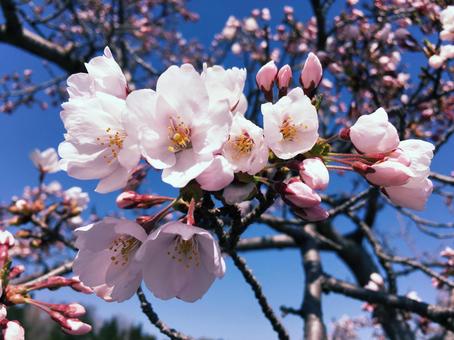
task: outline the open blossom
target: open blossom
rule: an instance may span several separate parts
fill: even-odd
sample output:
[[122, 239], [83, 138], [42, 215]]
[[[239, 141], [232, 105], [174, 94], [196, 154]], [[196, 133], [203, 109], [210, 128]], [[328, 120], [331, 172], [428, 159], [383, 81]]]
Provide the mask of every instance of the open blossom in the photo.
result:
[[357, 150], [363, 153], [382, 153], [389, 152], [397, 148], [399, 144], [399, 137], [396, 129], [388, 120], [388, 116], [386, 112], [383, 108], [380, 108], [371, 114], [361, 116], [350, 129], [350, 139]]
[[[123, 301], [130, 298], [135, 292], [139, 286], [142, 279], [141, 266], [139, 262], [135, 260], [136, 253], [142, 243], [146, 239], [147, 235], [142, 226], [127, 220], [107, 217], [102, 220], [84, 227], [79, 228], [75, 231], [77, 238], [75, 244], [79, 251], [74, 261], [73, 269], [75, 274], [79, 276], [80, 281], [85, 285], [92, 288], [96, 288], [103, 293], [99, 295], [113, 301]], [[101, 289], [104, 285], [106, 289]]]
[[128, 118], [134, 132], [139, 138], [143, 155], [152, 166], [158, 169], [163, 169], [162, 180], [175, 187], [183, 187], [190, 181], [202, 173], [211, 163], [214, 157], [213, 153], [221, 148], [228, 135], [231, 122], [230, 106], [227, 100], [215, 101], [210, 101], [206, 86], [200, 74], [189, 63], [180, 67], [172, 66], [165, 71], [158, 79], [156, 90], [141, 90], [132, 92], [127, 98]]
[[443, 29], [440, 33], [440, 37], [442, 40], [453, 41], [454, 39], [454, 6], [451, 5], [446, 8], [442, 11], [440, 13], [440, 19]]
[[437, 69], [443, 66], [447, 60], [454, 58], [454, 45], [442, 45], [438, 54], [436, 54], [432, 55], [429, 59], [429, 63], [431, 67]]
[[65, 139], [59, 146], [59, 153], [62, 158], [60, 162], [61, 168], [66, 171], [72, 177], [79, 179], [101, 179], [95, 191], [102, 193], [113, 191], [124, 187], [127, 183], [129, 172], [136, 166], [140, 159], [140, 152], [135, 135], [127, 135], [123, 122], [122, 114], [125, 107], [125, 101], [109, 94], [98, 92], [91, 98], [77, 98], [63, 104], [61, 115], [66, 130]]
[[84, 193], [80, 187], [72, 187], [63, 192], [63, 196], [64, 194], [64, 199], [70, 202], [75, 206], [80, 208], [81, 209], [85, 209], [87, 206], [90, 200], [89, 196], [85, 191]]
[[296, 88], [289, 92], [287, 96], [280, 98], [276, 104], [268, 103], [263, 104], [261, 108], [264, 120], [264, 132], [265, 140], [269, 148], [281, 159], [289, 159], [299, 154], [309, 151], [315, 144], [318, 138], [318, 118], [316, 109], [311, 103], [310, 99], [306, 96], [301, 88]]
[[299, 166], [299, 173], [301, 178], [308, 186], [314, 190], [325, 190], [329, 183], [329, 173], [323, 161], [319, 158], [309, 158], [301, 162]]
[[49, 148], [43, 151], [36, 149], [31, 152], [30, 157], [33, 163], [40, 171], [48, 173], [54, 173], [60, 171], [60, 167], [58, 163], [58, 156], [56, 150], [53, 148]]
[[126, 79], [121, 69], [114, 59], [110, 50], [107, 46], [104, 50], [104, 55], [93, 58], [89, 62], [84, 64], [88, 73], [79, 73], [71, 75], [67, 80], [68, 92], [70, 99], [81, 97], [92, 97], [98, 92], [103, 92], [122, 99], [126, 98], [128, 92]]
[[400, 142], [399, 149], [409, 160], [409, 167], [413, 174], [413, 176], [408, 182], [403, 185], [397, 186], [391, 186], [384, 188], [385, 192], [393, 203], [402, 207], [409, 208], [416, 210], [424, 210], [425, 204], [433, 189], [433, 184], [428, 178], [430, 171], [430, 165], [433, 155], [434, 146], [430, 143], [418, 140], [411, 139]]
[[225, 264], [218, 244], [209, 232], [201, 228], [179, 222], [169, 222], [150, 234], [138, 253], [136, 257], [142, 261], [144, 282], [157, 298], [168, 299], [175, 297], [188, 302], [196, 301], [204, 295], [216, 278], [221, 278], [225, 272]]
[[234, 177], [234, 171], [230, 163], [221, 155], [216, 155], [209, 167], [202, 172], [196, 179], [199, 184], [203, 190], [212, 191], [217, 191], [222, 189], [229, 185], [233, 181]]
[[210, 102], [216, 104], [217, 101], [228, 100], [230, 111], [233, 113], [239, 112], [243, 115], [247, 109], [247, 101], [243, 93], [243, 91], [246, 79], [246, 69], [242, 68], [242, 69], [235, 67], [229, 69], [225, 69], [222, 67], [217, 65], [209, 67], [205, 64], [201, 75], [208, 93]]
[[398, 161], [389, 158], [385, 160], [377, 163], [371, 166], [371, 172], [369, 173], [366, 172], [365, 176], [369, 182], [375, 185], [380, 186], [394, 186], [403, 185], [407, 183], [414, 174], [408, 166]]
[[222, 153], [225, 158], [230, 162], [235, 172], [245, 172], [254, 175], [264, 168], [268, 159], [268, 149], [266, 146], [263, 135], [263, 130], [259, 127], [239, 114], [235, 114], [233, 120], [228, 140], [224, 145]]

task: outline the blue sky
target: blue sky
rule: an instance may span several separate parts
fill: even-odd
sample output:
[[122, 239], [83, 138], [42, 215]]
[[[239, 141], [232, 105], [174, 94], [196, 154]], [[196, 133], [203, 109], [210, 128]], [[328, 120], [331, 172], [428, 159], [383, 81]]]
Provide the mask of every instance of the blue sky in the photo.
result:
[[[215, 283], [203, 299], [193, 304], [185, 303], [177, 300], [161, 301], [149, 296], [156, 310], [165, 322], [178, 329], [194, 336], [208, 336], [214, 338], [260, 340], [276, 338], [271, 328], [263, 316], [251, 290], [231, 262], [227, 260], [228, 269], [225, 277]], [[24, 186], [37, 183], [37, 173], [28, 157], [29, 152], [35, 148], [57, 147], [63, 138], [63, 127], [59, 117], [59, 107], [43, 111], [36, 107], [19, 109], [13, 116], [0, 115], [0, 134], [1, 182], [0, 201], [7, 202], [12, 195], [20, 194]], [[298, 251], [294, 250], [247, 253], [246, 258], [272, 304], [277, 310], [280, 305], [298, 307], [301, 303], [304, 279]], [[211, 1], [193, 1], [190, 8], [199, 13], [202, 19], [196, 24], [185, 24], [183, 30], [190, 37], [195, 37], [204, 42], [210, 41], [213, 35], [221, 30], [228, 16], [232, 14], [241, 17], [248, 15], [253, 8], [270, 7], [274, 23], [281, 17], [283, 2], [274, 0], [218, 1], [214, 10]], [[139, 310], [139, 303], [135, 297], [122, 304], [106, 303], [95, 297], [76, 294], [69, 290], [64, 289], [53, 293], [43, 292], [40, 297], [49, 301], [79, 301], [96, 308], [100, 317], [118, 315], [126, 322], [143, 323], [145, 329], [151, 333], [157, 334], [156, 329], [148, 323]], [[408, 247], [402, 241], [391, 244], [402, 254], [408, 254], [415, 249], [419, 252], [426, 251], [436, 255], [442, 245], [423, 235], [412, 225], [399, 222], [396, 212], [387, 208], [377, 221], [378, 230], [389, 232], [397, 239], [404, 237], [412, 240], [414, 247]], [[0, 45], [0, 74], [16, 71], [21, 72], [26, 67], [34, 70], [33, 79], [44, 82], [48, 76], [41, 66], [41, 61], [12, 47]], [[74, 180], [62, 172], [49, 176], [48, 181], [57, 179], [67, 188], [76, 185], [90, 193], [91, 202], [101, 214], [107, 214], [115, 211], [115, 194], [101, 195], [94, 192], [95, 182]], [[323, 298], [326, 322], [343, 314], [361, 315], [360, 303], [331, 294]], [[418, 274], [405, 281], [400, 288], [400, 294], [416, 289], [421, 296], [434, 302], [435, 295], [428, 278]], [[454, 142], [444, 146], [434, 160], [432, 167], [434, 171], [449, 174], [454, 168], [451, 152]], [[343, 279], [352, 279], [345, 266], [331, 254], [323, 254], [323, 264], [326, 271]], [[440, 200], [432, 198], [422, 216], [438, 220], [451, 221], [452, 217], [443, 206]], [[301, 339], [302, 321], [297, 317], [289, 316], [283, 319], [293, 339]], [[285, 4], [295, 6], [295, 16], [306, 19], [311, 11], [307, 1], [285, 1]], [[331, 191], [350, 190], [349, 181], [333, 175]], [[170, 188], [158, 181], [158, 175], [154, 174], [149, 191], [167, 193]], [[253, 225], [245, 236], [263, 235], [270, 232], [265, 226]], [[339, 218], [339, 231], [349, 229], [349, 223]]]

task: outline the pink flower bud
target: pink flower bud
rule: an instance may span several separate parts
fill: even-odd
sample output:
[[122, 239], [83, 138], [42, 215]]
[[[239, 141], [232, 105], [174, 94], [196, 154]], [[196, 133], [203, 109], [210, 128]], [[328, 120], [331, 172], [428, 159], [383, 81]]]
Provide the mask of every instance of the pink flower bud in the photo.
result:
[[53, 304], [49, 306], [53, 311], [56, 311], [61, 313], [65, 316], [70, 318], [74, 318], [82, 316], [86, 314], [86, 310], [85, 310], [84, 306], [81, 305], [77, 303], [73, 303], [69, 304]]
[[62, 326], [62, 329], [65, 333], [73, 335], [83, 335], [89, 333], [92, 329], [92, 327], [88, 324], [82, 322], [78, 319], [67, 319], [66, 322], [65, 326]]
[[287, 94], [287, 90], [290, 86], [292, 81], [292, 72], [291, 67], [287, 64], [280, 68], [280, 69], [277, 75], [277, 83], [279, 91], [279, 96], [281, 97]]
[[79, 292], [86, 294], [91, 294], [93, 293], [93, 289], [87, 286], [86, 286], [80, 281], [78, 276], [74, 276], [72, 279], [72, 281], [71, 288]]
[[299, 169], [299, 173], [302, 180], [310, 187], [314, 190], [324, 190], [328, 186], [329, 180], [329, 174], [328, 170], [323, 162], [320, 158], [309, 158], [300, 163]]
[[276, 77], [278, 73], [278, 70], [273, 60], [270, 60], [267, 64], [263, 65], [257, 73], [256, 78], [257, 85], [261, 91], [263, 91], [267, 100], [272, 102], [272, 90]]
[[118, 196], [116, 200], [117, 206], [122, 209], [145, 208], [149, 208], [155, 205], [161, 204], [166, 201], [172, 200], [172, 198], [163, 196], [143, 194], [139, 194], [133, 191], [125, 191]]
[[299, 178], [294, 177], [279, 185], [278, 185], [277, 189], [281, 194], [284, 201], [289, 204], [298, 208], [307, 208], [319, 205], [321, 203], [321, 199], [319, 195], [307, 185], [302, 182]]
[[25, 333], [23, 328], [18, 321], [8, 321], [6, 325], [6, 327], [3, 331], [3, 339], [6, 340], [24, 340], [25, 338]]
[[295, 214], [303, 219], [307, 221], [313, 222], [325, 220], [329, 217], [329, 213], [323, 208], [319, 205], [317, 205], [312, 207], [301, 209], [294, 209]]
[[306, 60], [301, 73], [300, 78], [300, 82], [303, 88], [305, 93], [310, 97], [312, 97], [322, 78], [323, 72], [322, 65], [317, 57], [314, 53], [310, 52]]
[[414, 175], [410, 168], [399, 162], [394, 160], [385, 160], [387, 161], [377, 163], [371, 166], [373, 172], [369, 173], [366, 173], [365, 177], [368, 181], [377, 186], [398, 186], [406, 184], [409, 180]]
[[8, 275], [8, 279], [11, 279], [9, 280], [16, 278], [22, 274], [25, 270], [25, 267], [22, 265], [18, 265], [14, 267], [13, 266]]

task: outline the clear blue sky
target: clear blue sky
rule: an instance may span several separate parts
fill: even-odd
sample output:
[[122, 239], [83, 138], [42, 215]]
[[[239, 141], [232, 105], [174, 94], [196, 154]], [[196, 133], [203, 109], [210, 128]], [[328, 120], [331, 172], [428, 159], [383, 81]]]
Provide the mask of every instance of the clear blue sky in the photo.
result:
[[[165, 322], [182, 331], [194, 336], [208, 336], [213, 338], [263, 340], [276, 338], [267, 320], [263, 317], [250, 289], [229, 259], [226, 276], [215, 283], [203, 299], [193, 304], [184, 303], [177, 300], [159, 301], [149, 295], [156, 310]], [[59, 108], [53, 108], [43, 111], [38, 108], [22, 108], [12, 116], [0, 115], [0, 162], [1, 179], [0, 201], [7, 202], [12, 195], [20, 194], [24, 186], [36, 183], [37, 174], [28, 157], [29, 152], [34, 148], [57, 147], [62, 140], [63, 127], [59, 117]], [[304, 279], [299, 254], [296, 250], [250, 253], [246, 255], [248, 263], [263, 286], [265, 293], [276, 310], [281, 305], [297, 307], [301, 304]], [[283, 4], [294, 5], [296, 17], [307, 18], [311, 11], [307, 1], [245, 0], [216, 1], [215, 9], [210, 1], [193, 1], [190, 7], [202, 16], [197, 24], [186, 25], [182, 28], [188, 36], [195, 37], [204, 42], [210, 41], [213, 35], [221, 30], [228, 16], [232, 14], [240, 18], [249, 14], [253, 8], [270, 7], [274, 23], [281, 17]], [[95, 306], [100, 317], [118, 315], [127, 322], [143, 323], [146, 330], [154, 334], [158, 333], [146, 320], [139, 310], [139, 304], [136, 298], [122, 304], [106, 303], [95, 297], [76, 294], [64, 289], [57, 292], [43, 293], [39, 297], [55, 302], [66, 301], [80, 301], [88, 305]], [[415, 249], [418, 253], [426, 251], [436, 255], [441, 245], [420, 234], [414, 226], [400, 222], [395, 211], [388, 209], [380, 217], [377, 224], [379, 229], [401, 238], [403, 234], [414, 242], [412, 250], [401, 242], [392, 244], [400, 253], [408, 254]], [[9, 46], [0, 45], [0, 74], [30, 68], [34, 70], [33, 79], [46, 81], [47, 75], [40, 65], [41, 61]], [[95, 182], [72, 180], [61, 172], [48, 178], [58, 180], [67, 188], [74, 185], [80, 186], [90, 194], [91, 202], [102, 215], [115, 211], [115, 194], [101, 195], [94, 192]], [[331, 294], [323, 299], [326, 322], [343, 314], [361, 315], [360, 303]], [[401, 294], [416, 289], [421, 296], [433, 301], [435, 297], [429, 278], [417, 274], [400, 287]], [[444, 146], [433, 162], [433, 170], [448, 174], [454, 169], [454, 162], [448, 150], [454, 146], [453, 142]], [[343, 279], [352, 279], [344, 265], [330, 254], [323, 254], [323, 264], [326, 271]], [[431, 199], [423, 216], [446, 221], [452, 220], [452, 215], [448, 214], [439, 200]], [[302, 322], [298, 317], [288, 316], [283, 320], [293, 339], [301, 339]], [[350, 189], [349, 182], [333, 176], [331, 190]], [[269, 232], [264, 226], [255, 225], [245, 234], [249, 236], [262, 235]], [[165, 193], [170, 189], [158, 180], [149, 182], [154, 183], [150, 191]], [[350, 225], [339, 218], [339, 230], [346, 230]], [[334, 184], [337, 179], [345, 184]]]

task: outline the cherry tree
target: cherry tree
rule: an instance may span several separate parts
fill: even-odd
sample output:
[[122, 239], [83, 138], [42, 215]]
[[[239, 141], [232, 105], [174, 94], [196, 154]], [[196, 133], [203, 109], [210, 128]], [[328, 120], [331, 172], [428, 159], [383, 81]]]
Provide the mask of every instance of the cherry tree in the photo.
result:
[[[42, 58], [49, 78], [43, 83], [35, 83], [32, 69], [1, 76], [0, 111], [11, 116], [19, 107], [61, 107], [60, 116], [66, 131], [60, 144], [43, 151], [34, 150], [30, 156], [37, 170], [38, 183], [0, 207], [1, 325], [4, 339], [23, 339], [25, 332], [19, 322], [8, 319], [8, 307], [24, 304], [48, 314], [66, 333], [80, 335], [90, 332], [92, 327], [80, 319], [86, 311], [80, 303], [56, 304], [33, 299], [31, 291], [67, 287], [112, 302], [123, 302], [136, 294], [149, 321], [172, 340], [192, 338], [159, 318], [142, 287], [161, 300], [180, 299], [189, 303], [201, 299], [215, 281], [225, 275], [228, 262], [238, 268], [278, 339], [290, 339], [282, 318], [294, 316], [302, 318], [304, 339], [355, 339], [361, 328], [373, 328], [373, 337], [396, 339], [454, 339], [454, 249], [447, 247], [429, 254], [408, 256], [391, 247], [377, 225], [385, 209], [394, 210], [427, 237], [438, 242], [452, 238], [453, 223], [426, 219], [419, 215], [432, 195], [442, 198], [447, 214], [452, 213], [452, 175], [430, 171], [432, 158], [448, 144], [454, 131], [454, 83], [452, 77], [454, 50], [454, 8], [444, 1], [327, 1], [311, 0], [305, 5], [314, 14], [305, 22], [293, 8], [286, 5], [281, 13], [272, 13], [267, 8], [255, 9], [244, 19], [231, 15], [209, 46], [185, 38], [179, 30], [182, 21], [198, 21], [185, 0], [113, 1], [57, 1], [29, 2], [1, 0], [0, 41]], [[303, 300], [299, 306], [281, 306], [280, 314], [274, 309], [241, 253], [286, 248], [299, 249], [304, 273]], [[97, 193], [117, 192], [117, 216], [86, 215], [90, 195], [78, 187], [66, 188], [48, 179], [59, 170], [78, 180], [97, 180]], [[323, 317], [322, 299], [327, 293], [361, 301], [368, 317], [345, 316], [334, 322], [329, 332]], [[416, 292], [402, 293], [401, 283], [416, 272], [430, 279], [440, 298], [437, 302], [424, 302]], [[344, 281], [323, 267], [322, 259], [327, 253], [336, 255], [352, 273], [355, 282]], [[161, 181], [176, 189], [179, 194], [156, 193], [144, 183], [151, 170], [161, 171]], [[269, 236], [245, 238], [244, 234], [254, 223], [268, 226]], [[355, 225], [351, 232], [342, 232], [342, 217]], [[271, 23], [271, 15], [281, 18], [275, 28]], [[237, 62], [235, 67], [225, 68], [226, 60]], [[422, 63], [412, 68], [412, 60]]]

